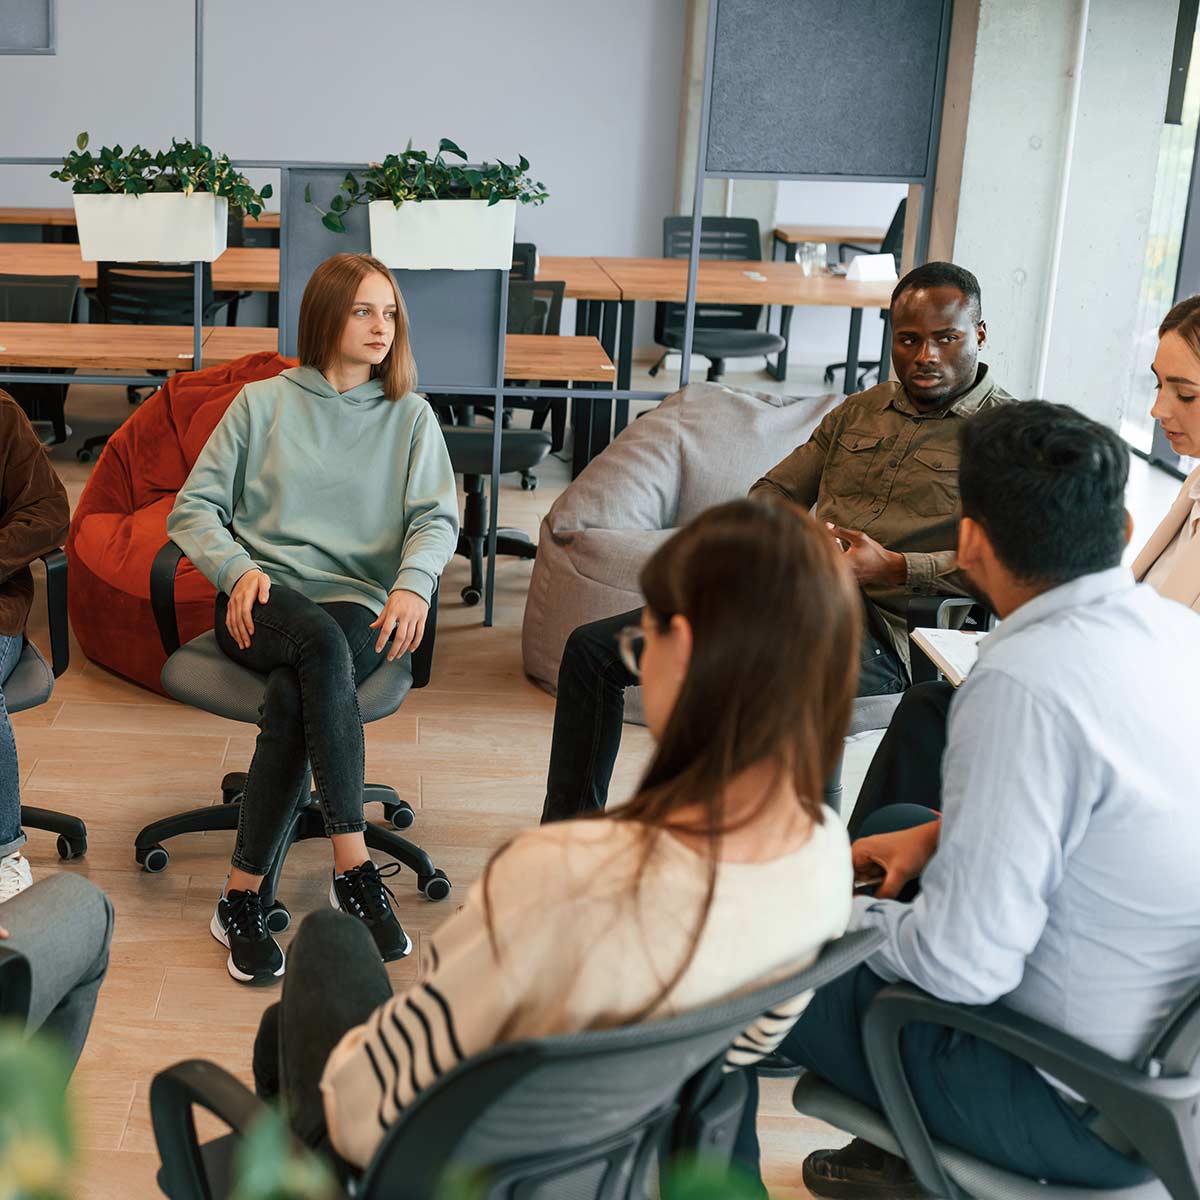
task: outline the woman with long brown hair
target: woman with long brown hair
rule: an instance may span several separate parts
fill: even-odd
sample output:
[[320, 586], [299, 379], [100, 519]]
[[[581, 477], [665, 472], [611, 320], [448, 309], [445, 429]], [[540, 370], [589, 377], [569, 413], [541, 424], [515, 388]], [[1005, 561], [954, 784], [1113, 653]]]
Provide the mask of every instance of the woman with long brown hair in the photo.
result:
[[[634, 799], [621, 810], [529, 830], [497, 854], [461, 909], [430, 938], [424, 980], [396, 998], [364, 932], [330, 911], [313, 914], [300, 926], [281, 1003], [268, 1010], [255, 1047], [255, 1072], [261, 1094], [282, 1095], [297, 1134], [312, 1142], [327, 1138], [344, 1160], [362, 1166], [370, 1159], [387, 1127], [423, 1088], [463, 1059], [504, 1041], [628, 1024], [706, 1005], [801, 968], [846, 927], [853, 892], [848, 842], [840, 821], [821, 805], [822, 784], [839, 755], [855, 692], [860, 615], [856, 590], [833, 540], [807, 514], [783, 501], [742, 500], [711, 509], [661, 547], [641, 573], [646, 605], [641, 628], [622, 632], [621, 652], [639, 675], [656, 752]], [[735, 1046], [734, 1063], [751, 1063], [784, 1035], [803, 1005], [796, 1002]]]
[[330, 904], [360, 919], [380, 960], [408, 955], [413, 945], [391, 910], [386, 886], [366, 850], [363, 810], [364, 741], [355, 688], [385, 659], [392, 661], [420, 644], [433, 589], [457, 542], [456, 487], [444, 440], [432, 408], [418, 395], [405, 306], [389, 270], [366, 254], [339, 254], [319, 265], [305, 289], [299, 319], [299, 366], [244, 387], [211, 435], [169, 514], [168, 534], [217, 589], [215, 629], [219, 646], [232, 661], [268, 676], [257, 745], [247, 778], [231, 871], [210, 923], [210, 933], [228, 949], [227, 972], [240, 983], [271, 983], [285, 973], [284, 956], [266, 926], [258, 889], [274, 861], [311, 764], [333, 853]]

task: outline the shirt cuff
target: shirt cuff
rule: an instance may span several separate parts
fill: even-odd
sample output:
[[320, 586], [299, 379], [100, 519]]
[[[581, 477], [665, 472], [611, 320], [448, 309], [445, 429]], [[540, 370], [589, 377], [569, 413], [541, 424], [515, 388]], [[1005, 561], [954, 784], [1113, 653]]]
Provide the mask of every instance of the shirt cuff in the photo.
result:
[[938, 564], [934, 555], [926, 553], [906, 553], [904, 557], [906, 566], [906, 590], [919, 594], [933, 591], [938, 568]]
[[216, 583], [218, 590], [230, 595], [240, 577], [252, 570], [259, 569], [249, 555], [243, 552], [232, 557], [223, 564], [219, 571]]
[[388, 593], [400, 590], [405, 590], [413, 593], [424, 599], [427, 603], [431, 603], [435, 582], [434, 577], [422, 569], [414, 567], [402, 567], [398, 573]]

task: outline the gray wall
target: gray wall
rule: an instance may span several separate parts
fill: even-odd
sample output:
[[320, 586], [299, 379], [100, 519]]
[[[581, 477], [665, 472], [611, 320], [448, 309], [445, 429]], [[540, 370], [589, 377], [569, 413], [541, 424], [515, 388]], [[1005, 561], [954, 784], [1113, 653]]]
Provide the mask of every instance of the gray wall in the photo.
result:
[[[527, 156], [553, 197], [545, 206], [518, 214], [518, 237], [535, 241], [544, 254], [656, 254], [663, 217], [672, 207], [686, 0], [608, 0], [602, 5], [545, 0], [439, 0], [207, 0], [205, 142], [236, 157], [363, 161], [403, 148], [410, 136], [420, 146], [449, 135], [475, 158]], [[192, 0], [59, 0], [57, 57], [7, 58], [0, 76], [0, 152], [14, 155], [63, 154], [80, 128], [89, 128], [95, 141], [158, 144], [191, 131]], [[0, 204], [68, 204], [68, 191], [37, 169], [0, 167]]]

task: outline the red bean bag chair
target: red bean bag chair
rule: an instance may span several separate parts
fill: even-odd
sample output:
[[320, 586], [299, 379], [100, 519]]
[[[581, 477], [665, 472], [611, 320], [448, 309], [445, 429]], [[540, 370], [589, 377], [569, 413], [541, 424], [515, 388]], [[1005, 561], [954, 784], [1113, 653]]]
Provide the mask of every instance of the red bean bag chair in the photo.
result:
[[[153, 618], [149, 593], [151, 563], [166, 540], [166, 518], [200, 451], [227, 408], [246, 383], [275, 376], [296, 363], [273, 352], [259, 352], [223, 365], [175, 375], [140, 407], [109, 440], [85, 488], [72, 519], [66, 547], [69, 563], [69, 611], [71, 624], [83, 652], [93, 661], [151, 690], [163, 692], [159, 679], [165, 658]], [[177, 613], [181, 638], [185, 642], [213, 628], [214, 589], [186, 559], [177, 575]]]

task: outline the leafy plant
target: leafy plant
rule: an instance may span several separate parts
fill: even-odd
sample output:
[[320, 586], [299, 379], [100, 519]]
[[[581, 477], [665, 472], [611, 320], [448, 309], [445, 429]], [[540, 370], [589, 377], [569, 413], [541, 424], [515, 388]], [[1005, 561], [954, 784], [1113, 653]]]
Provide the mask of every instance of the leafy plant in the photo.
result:
[[235, 1162], [234, 1176], [236, 1181], [231, 1200], [331, 1200], [336, 1191], [336, 1183], [330, 1168], [312, 1152], [298, 1147], [281, 1110], [272, 1107], [251, 1125], [239, 1145]]
[[0, 1080], [7, 1081], [0, 1091], [0, 1200], [64, 1200], [72, 1194], [71, 1179], [74, 1150], [71, 1117], [65, 1092], [71, 1069], [63, 1052], [50, 1038], [26, 1038], [23, 1028], [15, 1022], [0, 1027]]
[[51, 177], [71, 184], [74, 194], [126, 194], [207, 192], [228, 198], [230, 205], [257, 217], [262, 211], [264, 202], [274, 193], [269, 183], [257, 193], [247, 177], [235, 169], [226, 154], [215, 155], [209, 147], [173, 139], [169, 149], [152, 152], [137, 144], [126, 152], [120, 145], [102, 147], [96, 155], [88, 150], [89, 136], [86, 131], [78, 134], [75, 150], [64, 157], [62, 168], [51, 172]]
[[510, 198], [524, 204], [541, 204], [549, 197], [544, 184], [529, 177], [529, 161], [522, 155], [515, 165], [502, 162], [466, 166], [446, 161], [446, 154], [465, 161], [468, 156], [451, 139], [442, 138], [435, 154], [413, 149], [411, 141], [401, 154], [390, 154], [381, 162], [371, 163], [360, 179], [349, 171], [325, 210], [312, 200], [311, 185], [305, 189], [305, 200], [316, 208], [325, 226], [333, 232], [345, 232], [343, 217], [354, 206], [380, 200], [390, 200], [397, 208], [407, 201], [471, 199], [488, 201], [489, 206]]

